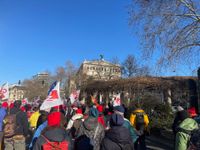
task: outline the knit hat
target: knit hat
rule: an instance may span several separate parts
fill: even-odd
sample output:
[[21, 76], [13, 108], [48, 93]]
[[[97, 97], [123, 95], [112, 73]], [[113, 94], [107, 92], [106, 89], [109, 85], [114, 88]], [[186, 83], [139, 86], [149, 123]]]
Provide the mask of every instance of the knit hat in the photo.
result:
[[8, 108], [8, 103], [7, 102], [3, 102], [2, 105], [3, 108]]
[[89, 116], [97, 118], [99, 114], [97, 109], [93, 107], [91, 108], [90, 108], [89, 112]]
[[83, 114], [82, 109], [80, 108], [76, 110], [76, 114]]
[[196, 117], [197, 115], [195, 107], [192, 107], [188, 109], [188, 113], [189, 113], [191, 117]]
[[124, 118], [120, 115], [115, 113], [111, 115], [111, 119], [110, 122], [111, 126], [122, 126], [124, 122]]
[[59, 112], [53, 112], [49, 114], [47, 118], [48, 122], [48, 126], [60, 126], [61, 120], [61, 113]]
[[99, 105], [98, 104], [97, 109], [99, 113], [103, 113], [103, 109], [104, 109], [102, 105]]

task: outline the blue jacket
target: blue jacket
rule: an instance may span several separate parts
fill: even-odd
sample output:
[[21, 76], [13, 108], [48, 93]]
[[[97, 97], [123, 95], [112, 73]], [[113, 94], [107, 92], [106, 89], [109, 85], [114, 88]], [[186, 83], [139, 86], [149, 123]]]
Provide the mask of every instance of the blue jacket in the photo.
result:
[[46, 121], [40, 125], [37, 129], [34, 134], [30, 145], [29, 144], [29, 149], [32, 149], [37, 139], [41, 134], [41, 133], [46, 126], [47, 128], [47, 121]]
[[6, 117], [7, 112], [5, 108], [1, 107], [0, 110], [0, 131], [4, 130], [2, 129], [3, 127], [3, 122], [5, 115]]

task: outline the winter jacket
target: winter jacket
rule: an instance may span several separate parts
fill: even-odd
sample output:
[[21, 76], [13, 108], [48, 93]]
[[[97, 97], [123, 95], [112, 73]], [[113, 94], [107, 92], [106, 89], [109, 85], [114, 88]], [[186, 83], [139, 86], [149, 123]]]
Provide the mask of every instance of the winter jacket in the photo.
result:
[[35, 111], [37, 112], [34, 112], [31, 116], [29, 120], [30, 124], [30, 127], [35, 128], [36, 128], [38, 119], [40, 115], [39, 111]]
[[67, 129], [71, 129], [73, 125], [75, 120], [79, 120], [79, 119], [83, 121], [83, 114], [75, 114], [70, 120], [67, 126]]
[[176, 135], [176, 137], [175, 150], [186, 150], [188, 146], [188, 143], [190, 139], [190, 134], [188, 134], [182, 131], [182, 129], [187, 131], [191, 131], [195, 129], [198, 129], [198, 124], [195, 120], [191, 118], [186, 118], [188, 119], [183, 120], [178, 127]]
[[3, 123], [4, 117], [5, 117], [7, 113], [6, 109], [2, 107], [1, 109], [0, 107], [0, 131], [4, 130], [3, 129]]
[[69, 130], [72, 137], [72, 138], [76, 138], [77, 136], [78, 131], [83, 121], [84, 121], [83, 116], [82, 114], [75, 114], [70, 120], [67, 126], [67, 130]]
[[27, 136], [28, 134], [28, 127], [29, 125], [27, 115], [26, 113], [21, 111], [19, 108], [15, 107], [14, 107], [10, 110], [10, 114], [17, 114], [16, 116], [16, 120], [18, 128], [16, 130], [16, 134], [18, 135], [22, 135]]
[[71, 139], [68, 135], [66, 131], [64, 129], [57, 127], [58, 128], [54, 128], [45, 132], [42, 137], [42, 134], [37, 140], [33, 148], [33, 150], [42, 150], [42, 148], [43, 144], [47, 143], [46, 139], [43, 138], [46, 137], [49, 141], [54, 142], [60, 142], [67, 141], [69, 144], [68, 150], [72, 150], [73, 149]]
[[133, 143], [135, 143], [138, 138], [135, 128], [132, 126], [131, 125], [128, 119], [124, 118], [124, 122], [123, 126], [129, 130]]
[[[107, 131], [103, 140], [101, 144], [101, 150], [121, 150], [121, 147], [125, 146], [125, 145], [129, 147], [132, 150], [134, 150], [134, 145], [131, 138], [130, 133], [128, 129], [122, 126], [115, 126], [113, 127]], [[126, 148], [127, 150], [129, 149], [127, 148]]]
[[31, 144], [29, 145], [29, 149], [32, 149], [37, 139], [41, 134], [41, 133], [43, 130], [43, 129], [47, 127], [47, 121], [46, 121], [38, 127], [34, 134], [32, 138]]
[[[97, 118], [92, 117], [88, 117], [83, 123], [80, 127], [79, 129], [78, 136], [79, 137], [83, 135], [86, 135], [89, 139], [94, 141], [94, 150], [99, 150], [100, 148], [100, 144], [105, 135], [104, 128], [99, 122], [98, 124]], [[95, 132], [96, 130], [96, 136], [94, 139]]]
[[144, 111], [145, 110], [140, 109], [136, 109], [131, 115], [130, 117], [130, 121], [131, 125], [135, 127], [136, 129], [136, 114], [138, 113], [142, 113], [144, 116], [144, 124], [146, 129], [149, 123], [149, 119], [147, 115]]

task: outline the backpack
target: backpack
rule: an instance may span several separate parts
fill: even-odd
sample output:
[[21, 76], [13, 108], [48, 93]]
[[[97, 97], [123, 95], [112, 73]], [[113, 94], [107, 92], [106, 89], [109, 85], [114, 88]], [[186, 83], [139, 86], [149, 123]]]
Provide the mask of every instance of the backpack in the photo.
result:
[[3, 131], [4, 135], [5, 138], [9, 138], [15, 135], [16, 134], [16, 130], [17, 130], [19, 126], [17, 126], [17, 114], [21, 112], [17, 112], [16, 114], [10, 114], [10, 113], [9, 111], [8, 115], [6, 115], [3, 121], [4, 123]]
[[69, 141], [65, 141], [65, 140], [61, 142], [53, 142], [49, 141], [46, 137], [42, 135], [42, 136], [45, 140], [47, 142], [43, 144], [42, 147], [43, 150], [68, 150], [69, 143], [67, 142]]
[[85, 150], [93, 150], [93, 149], [95, 145], [95, 139], [97, 135], [97, 133], [100, 127], [99, 128], [99, 124], [98, 124], [95, 130], [94, 136], [91, 138], [90, 138], [86, 135], [85, 134], [78, 137], [75, 141], [75, 149], [80, 150], [78, 149]]
[[136, 125], [136, 129], [138, 130], [142, 129], [140, 128], [145, 125], [144, 118], [144, 114], [142, 113], [136, 113], [135, 123]]
[[[189, 138], [187, 142], [187, 146], [188, 150], [195, 150], [194, 146], [195, 148], [196, 146], [194, 145], [197, 145], [197, 143], [200, 143], [200, 134], [199, 136], [200, 132], [200, 129], [196, 129], [192, 130], [192, 131], [181, 128], [177, 128], [177, 132], [182, 132], [190, 136], [189, 137]], [[200, 146], [199, 144], [198, 146]]]

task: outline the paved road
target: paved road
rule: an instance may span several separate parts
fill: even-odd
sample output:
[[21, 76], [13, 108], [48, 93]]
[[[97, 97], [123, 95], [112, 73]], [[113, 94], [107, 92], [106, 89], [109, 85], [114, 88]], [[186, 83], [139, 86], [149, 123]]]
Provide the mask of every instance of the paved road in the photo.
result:
[[146, 142], [148, 150], [173, 150], [173, 141], [160, 138], [161, 137], [152, 136], [150, 136], [146, 138]]

